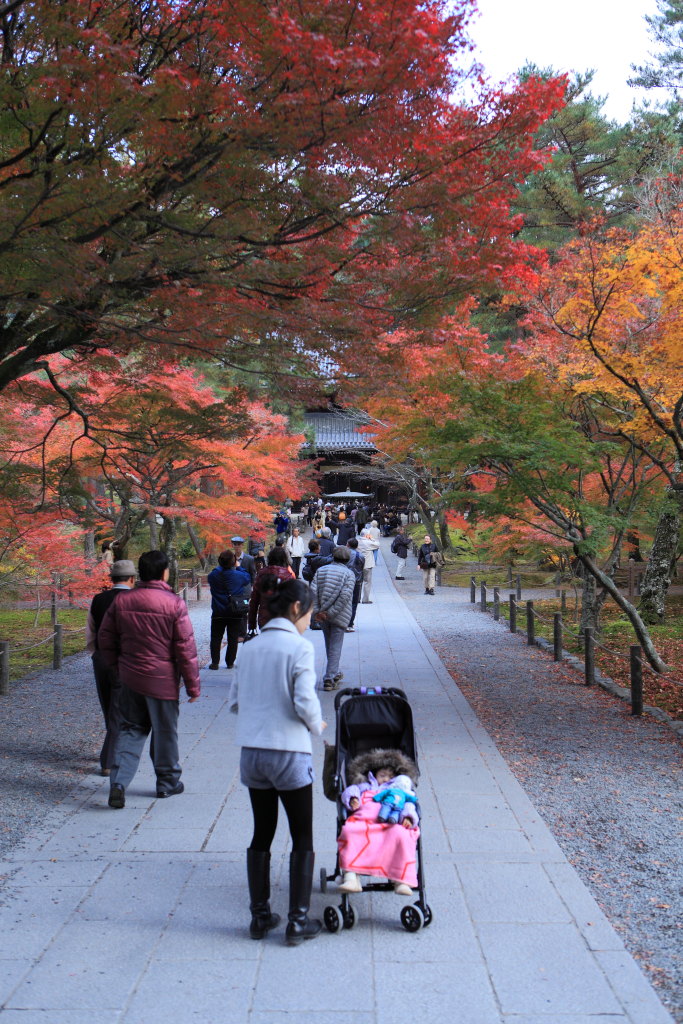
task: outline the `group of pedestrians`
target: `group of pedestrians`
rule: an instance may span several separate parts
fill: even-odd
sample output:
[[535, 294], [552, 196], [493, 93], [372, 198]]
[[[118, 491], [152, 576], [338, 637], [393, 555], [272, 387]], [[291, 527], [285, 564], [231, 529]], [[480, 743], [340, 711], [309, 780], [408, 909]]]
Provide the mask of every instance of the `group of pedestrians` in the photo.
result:
[[[254, 825], [247, 857], [251, 938], [261, 939], [280, 922], [270, 909], [270, 849], [276, 828], [279, 802], [283, 804], [291, 832], [290, 893], [286, 943], [294, 946], [319, 934], [322, 922], [308, 919], [313, 870], [311, 734], [318, 735], [326, 728], [317, 694], [314, 649], [304, 634], [309, 626], [322, 630], [325, 646], [324, 691], [336, 689], [343, 677], [340, 661], [345, 632], [353, 630], [358, 603], [372, 603], [372, 575], [379, 547], [379, 531], [372, 520], [358, 535], [338, 522], [336, 544], [330, 525], [308, 543], [308, 555], [297, 527], [285, 543], [275, 544], [259, 569], [256, 557], [244, 551], [244, 539], [236, 535], [208, 577], [212, 602], [209, 669], [219, 669], [222, 640], [227, 633], [225, 667], [235, 670], [230, 687], [229, 708], [238, 714], [237, 742], [241, 747], [240, 770], [242, 783], [249, 789]], [[107, 727], [100, 757], [102, 773], [110, 776], [109, 807], [124, 809], [127, 789], [137, 770], [147, 737], [151, 734], [150, 755], [155, 769], [157, 798], [165, 798], [183, 793], [178, 745], [179, 694], [182, 680], [191, 703], [199, 698], [201, 690], [194, 633], [185, 602], [168, 586], [169, 566], [165, 553], [150, 550], [140, 557], [137, 568], [129, 559], [110, 563], [112, 587], [93, 598], [87, 628], [98, 693]], [[419, 550], [426, 592], [433, 592], [430, 537]], [[407, 538], [399, 533], [392, 546], [399, 559], [400, 580], [407, 555]], [[302, 564], [304, 580], [297, 578]], [[237, 661], [240, 640], [245, 641]]]

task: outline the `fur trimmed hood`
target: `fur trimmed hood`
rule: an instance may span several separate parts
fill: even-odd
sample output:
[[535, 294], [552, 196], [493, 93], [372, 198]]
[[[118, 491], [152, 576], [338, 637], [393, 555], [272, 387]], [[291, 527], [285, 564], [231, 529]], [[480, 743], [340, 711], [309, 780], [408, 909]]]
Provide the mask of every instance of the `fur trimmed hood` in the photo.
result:
[[348, 763], [346, 771], [347, 785], [357, 785], [366, 781], [368, 772], [375, 773], [383, 767], [389, 767], [392, 772], [392, 776], [407, 775], [415, 786], [419, 777], [419, 771], [414, 761], [397, 749], [385, 749], [377, 748], [357, 756]]

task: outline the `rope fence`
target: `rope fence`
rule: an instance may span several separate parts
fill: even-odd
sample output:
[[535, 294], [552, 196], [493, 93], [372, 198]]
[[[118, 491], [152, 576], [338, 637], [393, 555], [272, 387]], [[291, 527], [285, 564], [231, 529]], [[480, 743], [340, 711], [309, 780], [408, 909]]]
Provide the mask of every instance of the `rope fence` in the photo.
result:
[[[582, 633], [573, 630], [563, 622], [563, 615], [566, 611], [566, 594], [563, 589], [558, 595], [561, 601], [561, 611], [554, 613], [552, 619], [541, 614], [534, 606], [534, 600], [526, 600], [525, 607], [527, 645], [537, 646], [536, 623], [540, 622], [552, 628], [552, 645], [554, 662], [563, 662], [565, 653], [563, 644], [565, 636], [571, 636], [579, 643], [583, 642], [584, 685], [590, 686], [596, 683], [595, 649], [629, 663], [631, 712], [633, 716], [641, 716], [643, 712], [643, 670], [649, 671], [653, 677], [663, 680], [683, 689], [683, 682], [664, 676], [653, 668], [643, 657], [642, 647], [638, 644], [630, 645], [628, 653], [613, 649], [597, 639], [593, 628], [587, 626]], [[478, 596], [476, 578], [472, 575], [470, 585], [470, 603], [479, 605], [482, 611], [489, 612], [488, 589], [489, 585], [487, 581], [480, 582]], [[510, 593], [508, 599], [509, 632], [517, 633], [518, 603], [521, 599], [520, 578], [516, 578], [516, 593]], [[501, 605], [500, 586], [493, 586], [492, 614], [495, 621], [499, 621]]]

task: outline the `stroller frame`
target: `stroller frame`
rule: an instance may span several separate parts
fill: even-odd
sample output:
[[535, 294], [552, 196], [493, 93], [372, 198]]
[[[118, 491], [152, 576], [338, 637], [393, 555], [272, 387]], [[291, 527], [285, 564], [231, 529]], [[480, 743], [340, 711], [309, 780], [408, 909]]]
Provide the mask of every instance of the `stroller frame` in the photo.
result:
[[[404, 691], [398, 688], [371, 687], [351, 688], [346, 687], [335, 694], [335, 761], [334, 786], [337, 811], [337, 839], [348, 813], [341, 800], [341, 795], [346, 785], [345, 768], [347, 761], [366, 748], [400, 749], [417, 764], [417, 755], [411, 708]], [[400, 921], [407, 931], [414, 932], [430, 924], [433, 916], [426, 898], [422, 852], [422, 821], [417, 842], [417, 858], [418, 900], [413, 904], [406, 904], [401, 908]], [[358, 910], [351, 903], [350, 894], [342, 892], [339, 906], [326, 906], [323, 915], [325, 926], [331, 933], [353, 928], [359, 918]], [[376, 706], [382, 712], [384, 731], [375, 740], [372, 735], [372, 722], [367, 720], [357, 727], [365, 735], [353, 737], [354, 724], [349, 720], [357, 707], [361, 719]], [[323, 866], [320, 872], [321, 892], [328, 893], [328, 885], [342, 874], [338, 850], [334, 870], [330, 875]], [[388, 880], [363, 883], [361, 892], [393, 892], [393, 881]]]

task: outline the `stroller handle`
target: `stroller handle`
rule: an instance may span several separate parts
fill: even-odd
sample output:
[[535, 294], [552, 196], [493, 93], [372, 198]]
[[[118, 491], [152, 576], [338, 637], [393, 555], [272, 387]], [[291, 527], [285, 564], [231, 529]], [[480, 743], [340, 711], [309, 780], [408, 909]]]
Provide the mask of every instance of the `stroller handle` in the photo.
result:
[[407, 701], [406, 693], [401, 689], [393, 687], [377, 687], [367, 687], [345, 688], [339, 691], [335, 696], [334, 704], [335, 712], [339, 710], [343, 698], [348, 697], [379, 695], [397, 696]]

